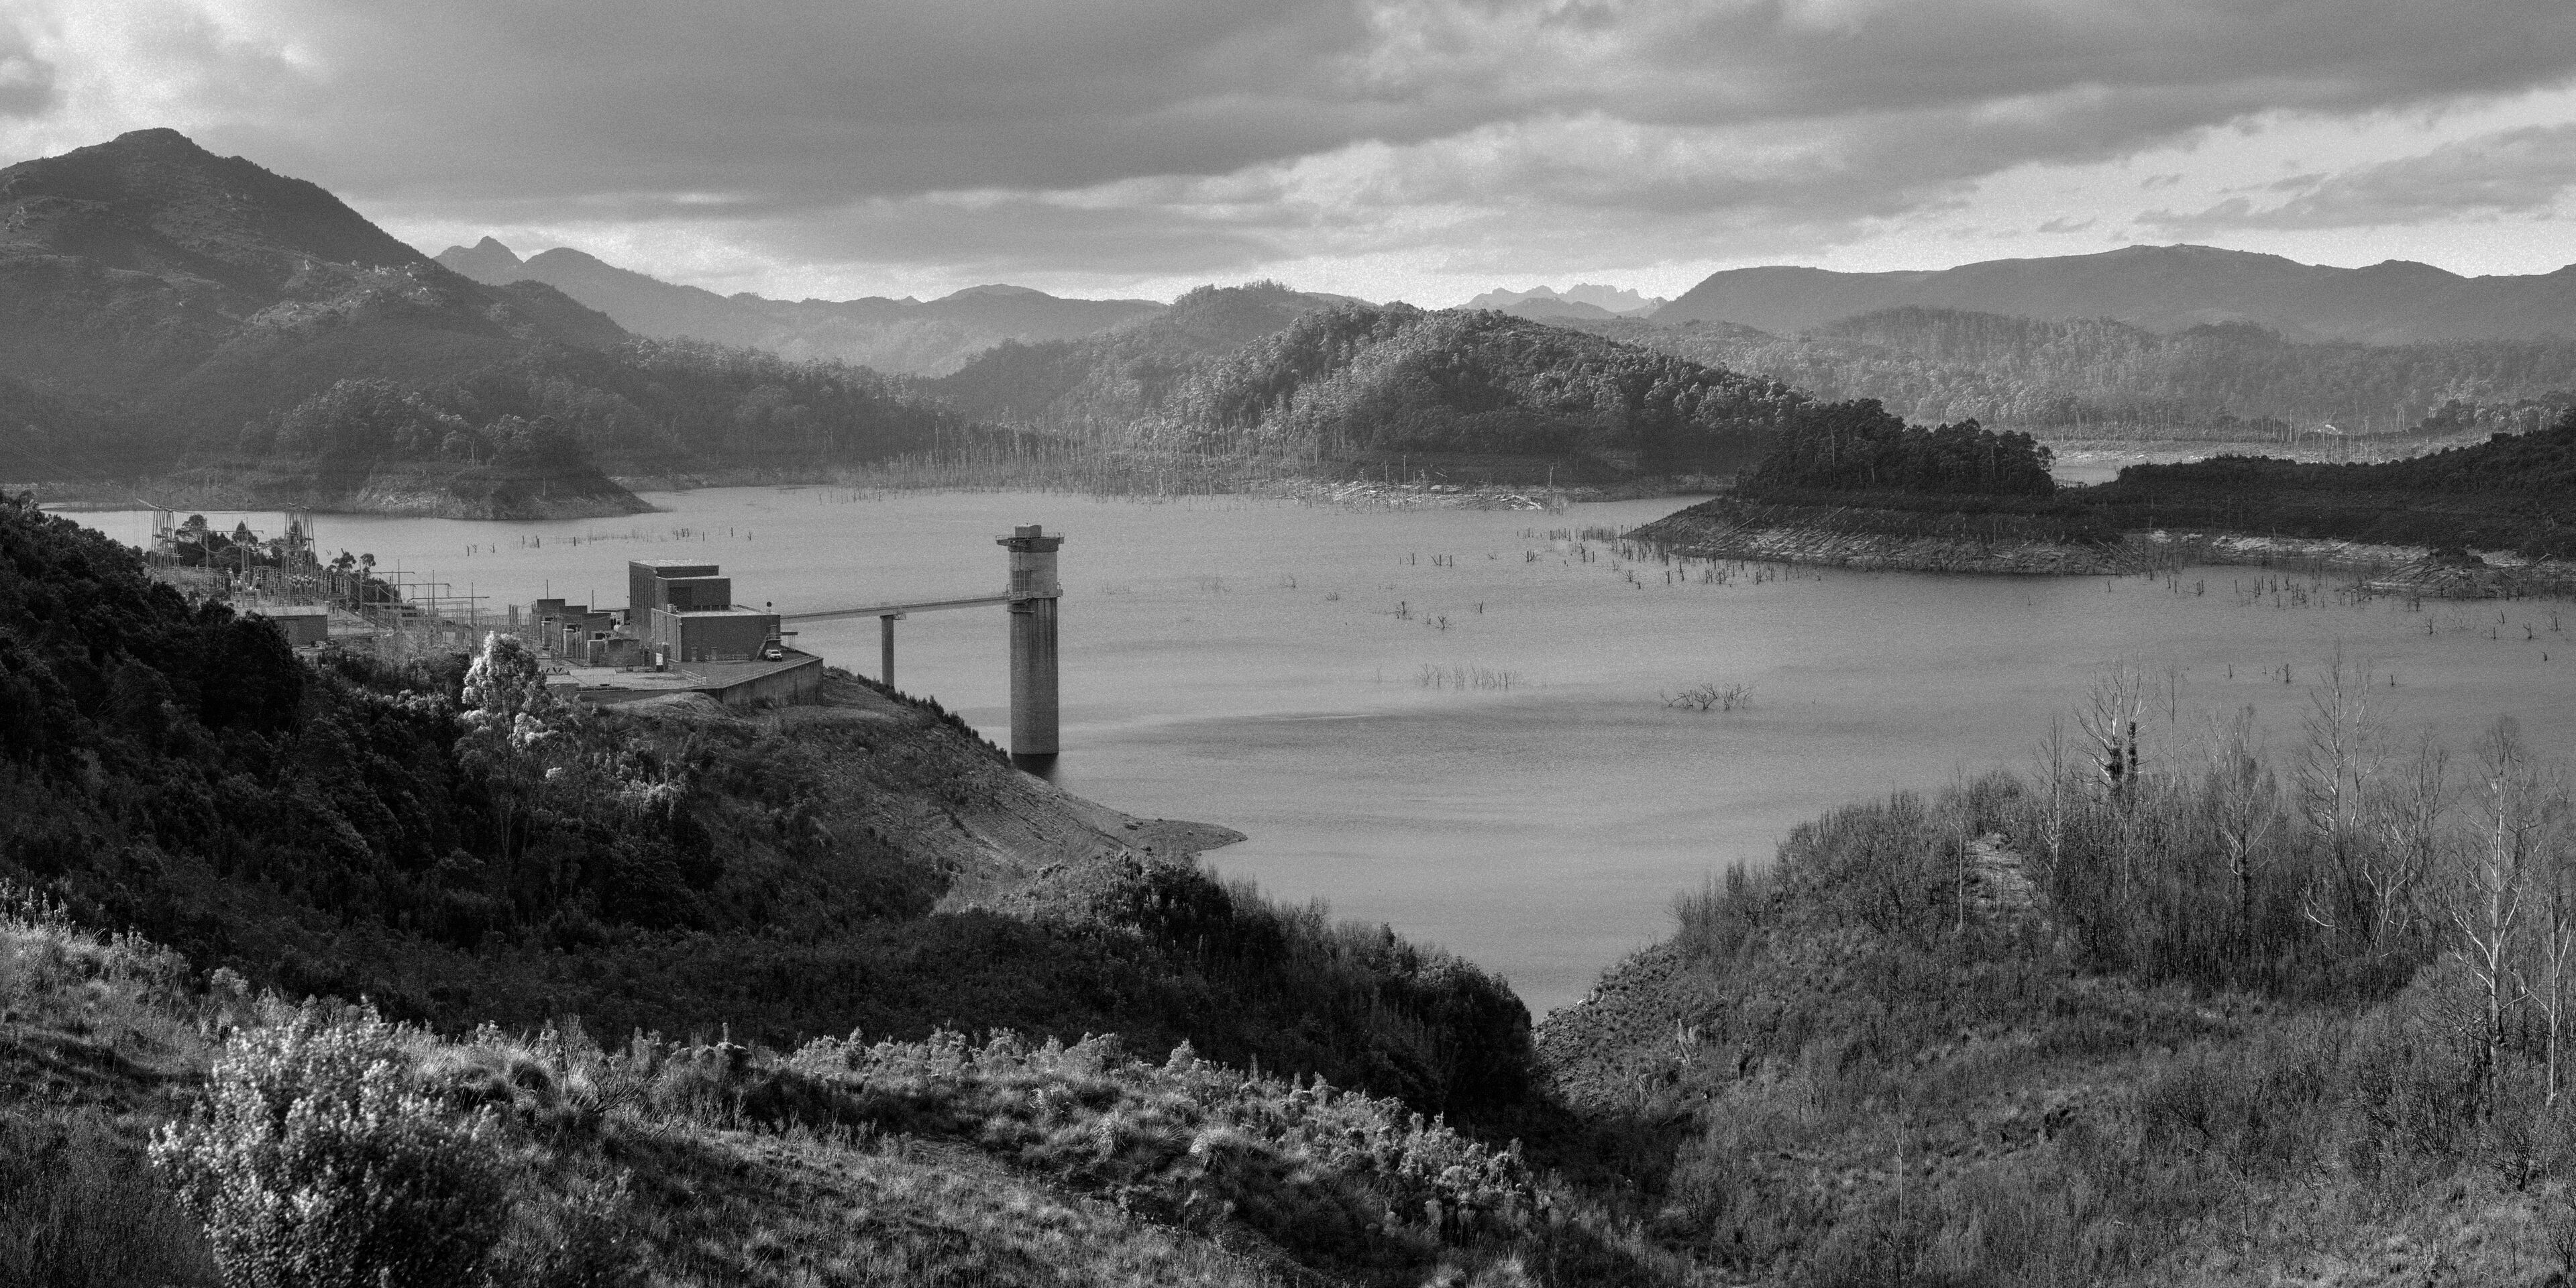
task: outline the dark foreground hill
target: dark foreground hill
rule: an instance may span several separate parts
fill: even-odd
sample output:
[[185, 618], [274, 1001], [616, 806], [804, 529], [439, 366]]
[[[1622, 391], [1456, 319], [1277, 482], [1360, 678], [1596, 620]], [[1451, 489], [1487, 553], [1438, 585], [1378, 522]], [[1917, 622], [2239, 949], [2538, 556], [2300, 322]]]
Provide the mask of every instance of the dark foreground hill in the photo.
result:
[[1453, 1113], [1509, 1105], [1526, 1079], [1526, 1014], [1505, 988], [1456, 959], [1275, 907], [1199, 872], [1189, 854], [1231, 834], [1144, 822], [1066, 796], [1019, 772], [936, 709], [840, 678], [829, 703], [744, 718], [689, 704], [596, 711], [547, 701], [523, 653], [394, 669], [351, 655], [316, 666], [290, 657], [275, 630], [147, 581], [132, 551], [15, 501], [0, 509], [0, 879], [44, 888], [76, 909], [281, 990], [372, 997], [392, 1015], [452, 1025], [580, 1012], [610, 1032], [732, 1023], [736, 1034], [778, 1042], [852, 1028], [915, 1036], [948, 1021], [1067, 1036], [1117, 1030], [1151, 1047], [1188, 1038], [1213, 1055], [1311, 1071]]
[[641, 473], [827, 467], [921, 449], [953, 424], [863, 370], [735, 355], [710, 346], [644, 342], [542, 282], [485, 285], [448, 270], [390, 237], [319, 186], [206, 152], [172, 130], [148, 130], [0, 171], [0, 402], [0, 476], [122, 500], [147, 478], [172, 502], [377, 509], [478, 516], [628, 513], [642, 507], [600, 468]]
[[1392, 468], [1459, 480], [1593, 482], [1648, 475], [1731, 473], [1756, 458], [1804, 399], [1784, 386], [1507, 314], [1324, 300], [1261, 283], [1193, 291], [1156, 318], [1089, 340], [1000, 347], [933, 386], [967, 415], [1005, 421], [1103, 449], [1184, 453], [1278, 462], [1320, 474], [1374, 474]]
[[[1224, 829], [1124, 816], [1026, 777], [939, 708], [836, 673], [821, 705], [736, 716], [695, 698], [590, 711], [549, 698], [531, 654], [504, 636], [466, 657], [396, 668], [352, 656], [300, 662], [269, 626], [147, 580], [134, 553], [15, 498], [0, 502], [0, 1221], [0, 1271], [13, 1283], [318, 1282], [280, 1275], [328, 1255], [412, 1284], [776, 1283], [1113, 1285], [1149, 1282], [1411, 1285], [1442, 1273], [1508, 1286], [1533, 1258], [1563, 1269], [1548, 1282], [1659, 1282], [1594, 1205], [1526, 1158], [1510, 1133], [1581, 1137], [1536, 1089], [1527, 1013], [1504, 985], [1452, 956], [1215, 881], [1193, 861]], [[140, 1138], [176, 1118], [189, 1121], [145, 1170]], [[294, 1186], [295, 1205], [233, 1200]]]
[[2090, 255], [1989, 261], [1942, 270], [1849, 273], [1782, 265], [1715, 272], [1652, 316], [1666, 326], [1693, 320], [1734, 323], [1785, 335], [1848, 317], [1909, 305], [2045, 319], [2107, 318], [2164, 332], [2206, 324], [2250, 323], [2298, 340], [2341, 340], [2385, 344], [2492, 339], [2564, 339], [2576, 329], [2576, 265], [2546, 275], [2463, 277], [2426, 264], [2390, 261], [2357, 270], [2302, 264], [2277, 256], [2177, 244], [2133, 247]]
[[438, 262], [478, 282], [499, 286], [525, 280], [541, 282], [604, 314], [637, 335], [665, 339], [691, 339], [760, 349], [793, 359], [828, 359], [903, 374], [945, 375], [979, 352], [1006, 341], [1027, 343], [1092, 335], [1162, 310], [1154, 301], [1066, 299], [1008, 284], [974, 287], [931, 301], [870, 297], [843, 301], [770, 299], [747, 293], [729, 295], [661, 281], [569, 248], [555, 248], [524, 259], [488, 236], [472, 247], [452, 246], [438, 255]]

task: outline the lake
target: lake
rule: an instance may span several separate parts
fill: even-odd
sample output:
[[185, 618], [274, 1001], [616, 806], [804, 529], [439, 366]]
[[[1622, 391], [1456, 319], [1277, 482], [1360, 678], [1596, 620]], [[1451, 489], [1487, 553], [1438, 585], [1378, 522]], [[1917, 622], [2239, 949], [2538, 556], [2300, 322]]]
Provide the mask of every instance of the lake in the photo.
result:
[[[629, 558], [689, 558], [721, 563], [739, 601], [787, 611], [996, 592], [1005, 570], [995, 539], [1021, 523], [1063, 532], [1063, 748], [1055, 778], [1069, 789], [1130, 813], [1219, 822], [1252, 838], [1209, 856], [1218, 870], [1457, 951], [1507, 977], [1536, 1013], [1580, 998], [1604, 966], [1670, 932], [1670, 898], [1730, 862], [1766, 860], [1789, 827], [1840, 803], [2031, 762], [2032, 749], [2113, 659], [2130, 659], [2156, 680], [2159, 720], [2191, 728], [2250, 704], [2276, 739], [2294, 737], [2309, 685], [2335, 651], [2376, 674], [2374, 693], [2401, 729], [2431, 726], [2463, 753], [2496, 714], [2516, 714], [2537, 749], [2563, 756], [2576, 741], [2576, 604], [2354, 600], [2304, 579], [2248, 568], [2191, 569], [2177, 578], [2015, 579], [1623, 562], [1611, 543], [1567, 539], [1582, 528], [1635, 526], [1688, 504], [1678, 499], [1579, 505], [1569, 512], [1354, 510], [1230, 498], [1127, 502], [1030, 493], [865, 494], [815, 486], [646, 494], [657, 514], [529, 524], [323, 515], [319, 542], [440, 578], [498, 604], [554, 596], [620, 603]], [[898, 624], [898, 680], [1007, 742], [1004, 612], [990, 608], [919, 615]], [[873, 674], [878, 623], [861, 619], [804, 626], [798, 645]], [[1668, 707], [1665, 696], [1696, 684], [1750, 686], [1749, 707], [1704, 713]], [[76, 516], [127, 541], [143, 534], [141, 516], [112, 512]]]

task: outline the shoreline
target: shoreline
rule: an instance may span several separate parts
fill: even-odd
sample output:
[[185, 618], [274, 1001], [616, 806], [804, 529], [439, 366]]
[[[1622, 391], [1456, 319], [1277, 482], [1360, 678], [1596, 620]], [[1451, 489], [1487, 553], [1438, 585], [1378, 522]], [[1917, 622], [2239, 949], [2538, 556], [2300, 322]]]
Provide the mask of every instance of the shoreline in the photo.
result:
[[2449, 598], [2576, 597], [2576, 562], [2529, 559], [2510, 551], [2469, 551], [2466, 556], [2440, 554], [2427, 547], [2221, 532], [2156, 530], [2123, 533], [2117, 545], [2029, 539], [1982, 539], [1965, 535], [1908, 535], [1816, 524], [1733, 523], [1684, 510], [1632, 530], [1623, 537], [1684, 557], [1811, 565], [1870, 571], [2018, 576], [2136, 575], [2191, 566], [2255, 566], [2351, 576], [2368, 592]]

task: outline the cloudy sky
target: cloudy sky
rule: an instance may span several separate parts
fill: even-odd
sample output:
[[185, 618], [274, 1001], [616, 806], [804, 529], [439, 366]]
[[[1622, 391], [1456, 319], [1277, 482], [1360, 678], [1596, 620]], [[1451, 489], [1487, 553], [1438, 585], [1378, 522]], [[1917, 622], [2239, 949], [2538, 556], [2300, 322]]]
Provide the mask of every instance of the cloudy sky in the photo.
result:
[[676, 281], [783, 296], [927, 295], [998, 280], [1074, 294], [1166, 296], [1200, 282], [1275, 276], [1309, 288], [1448, 305], [1493, 285], [1596, 281], [1673, 296], [1713, 269], [1771, 262], [1882, 270], [2189, 240], [2345, 265], [2414, 258], [2464, 273], [2542, 273], [2576, 260], [2576, 5], [2564, 0], [1245, 0], [697, 0], [0, 0], [0, 163], [57, 152], [142, 126], [173, 125], [212, 149], [326, 184], [394, 233], [431, 251], [492, 232], [523, 252], [567, 244]]

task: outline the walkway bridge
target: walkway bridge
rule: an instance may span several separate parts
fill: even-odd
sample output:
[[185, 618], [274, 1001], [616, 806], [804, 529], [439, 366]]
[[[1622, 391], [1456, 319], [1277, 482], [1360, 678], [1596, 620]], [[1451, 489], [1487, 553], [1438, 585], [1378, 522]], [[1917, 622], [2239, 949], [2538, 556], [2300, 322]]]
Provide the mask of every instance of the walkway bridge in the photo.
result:
[[996, 606], [1007, 608], [1010, 634], [1011, 754], [1015, 763], [1043, 771], [1058, 754], [1058, 654], [1057, 603], [1063, 597], [1056, 570], [1057, 551], [1065, 538], [1043, 533], [1040, 525], [1025, 525], [996, 542], [1010, 552], [1008, 590], [1002, 594], [962, 598], [891, 603], [780, 614], [781, 624], [877, 617], [881, 625], [881, 680], [890, 688], [895, 685], [895, 623], [915, 613]]

